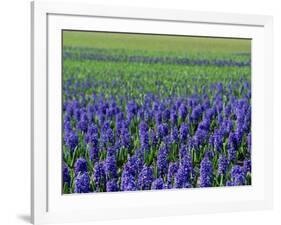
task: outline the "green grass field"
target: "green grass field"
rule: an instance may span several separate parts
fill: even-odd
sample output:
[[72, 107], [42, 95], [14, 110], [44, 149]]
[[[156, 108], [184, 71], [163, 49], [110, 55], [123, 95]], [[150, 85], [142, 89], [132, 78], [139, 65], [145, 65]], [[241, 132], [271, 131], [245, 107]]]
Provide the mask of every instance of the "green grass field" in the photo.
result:
[[64, 46], [69, 46], [93, 48], [119, 49], [149, 51], [161, 51], [176, 52], [180, 54], [188, 52], [196, 53], [201, 52], [227, 53], [240, 52], [244, 52], [249, 53], [251, 50], [250, 40], [244, 39], [234, 39], [197, 37], [179, 36], [150, 35], [130, 34], [113, 33], [91, 32], [86, 32], [64, 31], [63, 36]]

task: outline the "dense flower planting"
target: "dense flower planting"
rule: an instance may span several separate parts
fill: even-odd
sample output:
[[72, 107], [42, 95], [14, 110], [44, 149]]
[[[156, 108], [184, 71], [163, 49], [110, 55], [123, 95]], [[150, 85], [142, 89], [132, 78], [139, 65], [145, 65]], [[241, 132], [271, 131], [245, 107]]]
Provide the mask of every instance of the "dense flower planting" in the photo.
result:
[[63, 145], [62, 151], [63, 161], [62, 169], [63, 185], [63, 193], [113, 192], [122, 191], [152, 190], [182, 188], [212, 187], [246, 185], [251, 185], [251, 89], [249, 76], [250, 60], [249, 55], [239, 54], [226, 58], [200, 59], [200, 57], [186, 58], [169, 56], [168, 57], [115, 54], [92, 49], [66, 48], [64, 56], [63, 99], [62, 111]]
[[[248, 82], [238, 81], [225, 87], [219, 83], [213, 84], [203, 89], [201, 93], [195, 90], [191, 96], [180, 96], [174, 95], [163, 97], [149, 93], [145, 95], [141, 104], [134, 99], [130, 99], [125, 96], [113, 96], [107, 97], [102, 94], [85, 95], [88, 86], [99, 85], [99, 82], [88, 80], [83, 83], [78, 83], [73, 80], [69, 80], [65, 83], [64, 90], [66, 97], [63, 107], [63, 116], [64, 146], [63, 157], [65, 162], [63, 166], [63, 179], [66, 192], [78, 192], [130, 191], [141, 190], [179, 188], [224, 186], [229, 185], [243, 185], [250, 184], [251, 163], [250, 159], [251, 139], [251, 119], [250, 90]], [[237, 86], [240, 91], [238, 98], [235, 93]], [[159, 84], [159, 89], [164, 88]]]

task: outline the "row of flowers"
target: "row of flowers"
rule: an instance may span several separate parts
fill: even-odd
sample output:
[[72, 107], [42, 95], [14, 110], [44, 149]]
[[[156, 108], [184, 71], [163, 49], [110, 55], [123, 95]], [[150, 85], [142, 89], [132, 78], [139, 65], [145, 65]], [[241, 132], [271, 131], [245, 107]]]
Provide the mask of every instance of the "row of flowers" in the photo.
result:
[[[192, 95], [184, 96], [173, 93], [169, 95], [160, 95], [156, 93], [144, 93], [141, 102], [138, 96], [108, 95], [106, 92], [102, 94], [89, 94], [89, 85], [96, 82], [88, 79], [83, 82], [76, 82], [70, 78], [64, 83], [63, 120], [63, 180], [64, 186], [63, 193], [74, 193], [128, 191], [159, 189], [226, 186], [251, 185], [251, 97], [250, 84], [246, 81], [240, 80], [229, 84], [216, 83], [196, 88]], [[114, 85], [119, 85], [117, 80]]]

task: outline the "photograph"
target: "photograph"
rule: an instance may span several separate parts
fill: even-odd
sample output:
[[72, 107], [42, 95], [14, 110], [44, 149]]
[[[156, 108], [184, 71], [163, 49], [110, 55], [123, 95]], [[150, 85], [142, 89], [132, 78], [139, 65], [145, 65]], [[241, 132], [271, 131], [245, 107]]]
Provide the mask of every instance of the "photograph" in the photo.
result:
[[232, 188], [238, 186], [251, 185], [251, 52], [251, 38], [247, 38], [195, 36], [164, 34], [128, 33], [101, 31], [61, 30], [62, 50], [61, 54], [62, 66], [62, 97], [61, 111], [62, 123], [61, 170], [62, 194], [139, 191], [187, 189], [192, 188]]

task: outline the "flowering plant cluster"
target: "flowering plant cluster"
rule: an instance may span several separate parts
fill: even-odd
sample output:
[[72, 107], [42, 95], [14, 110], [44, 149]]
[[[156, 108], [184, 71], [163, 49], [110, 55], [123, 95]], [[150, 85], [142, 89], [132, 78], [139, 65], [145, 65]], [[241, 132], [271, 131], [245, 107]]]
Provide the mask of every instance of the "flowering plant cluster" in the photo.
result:
[[[74, 192], [78, 193], [114, 191], [128, 191], [158, 189], [246, 185], [251, 183], [251, 163], [250, 159], [251, 141], [251, 111], [249, 82], [238, 81], [225, 89], [220, 83], [212, 84], [207, 93], [207, 88], [203, 89], [200, 93], [195, 91], [191, 96], [171, 96], [162, 98], [153, 94], [146, 94], [141, 105], [134, 99], [128, 99], [123, 96], [85, 95], [89, 80], [84, 83], [78, 83], [70, 80], [65, 84], [64, 91], [68, 94], [63, 106], [63, 124], [64, 138], [63, 157], [64, 161], [63, 172], [64, 192], [69, 193]], [[233, 86], [237, 86], [243, 90], [240, 98], [236, 96]]]
[[216, 55], [211, 59], [201, 59], [199, 55], [190, 58], [157, 56], [124, 55], [108, 51], [97, 49], [66, 48], [64, 52], [63, 96], [63, 145], [62, 150], [63, 160], [62, 165], [63, 193], [79, 193], [129, 191], [185, 188], [251, 185], [251, 107], [250, 60], [249, 55], [236, 55], [220, 59]]

